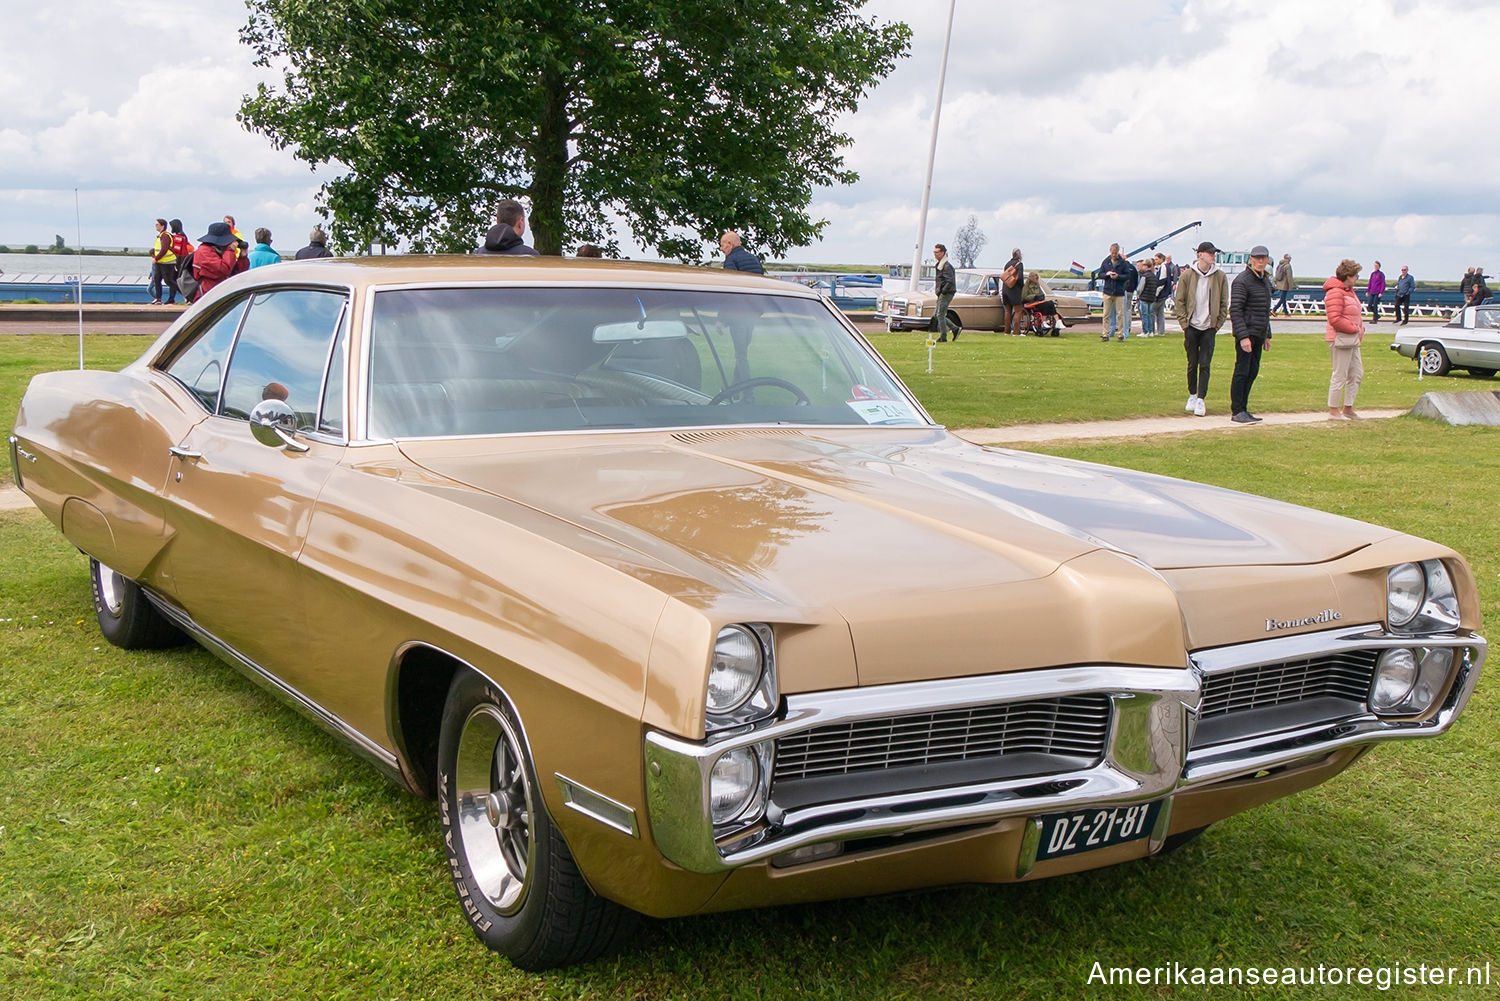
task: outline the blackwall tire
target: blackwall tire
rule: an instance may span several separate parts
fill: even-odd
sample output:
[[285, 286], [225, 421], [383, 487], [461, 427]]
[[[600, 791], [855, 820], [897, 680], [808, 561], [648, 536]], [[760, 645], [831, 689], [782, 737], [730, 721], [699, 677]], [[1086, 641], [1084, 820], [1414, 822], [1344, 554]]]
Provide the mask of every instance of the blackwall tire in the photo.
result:
[[90, 562], [91, 584], [96, 616], [101, 632], [108, 642], [123, 649], [158, 649], [184, 643], [184, 635], [154, 607], [139, 586], [91, 557]]
[[490, 681], [466, 670], [452, 681], [443, 714], [439, 747], [439, 810], [445, 850], [461, 908], [477, 938], [521, 969], [537, 971], [589, 961], [618, 946], [634, 929], [638, 915], [591, 892], [548, 815], [523, 729], [512, 706]]

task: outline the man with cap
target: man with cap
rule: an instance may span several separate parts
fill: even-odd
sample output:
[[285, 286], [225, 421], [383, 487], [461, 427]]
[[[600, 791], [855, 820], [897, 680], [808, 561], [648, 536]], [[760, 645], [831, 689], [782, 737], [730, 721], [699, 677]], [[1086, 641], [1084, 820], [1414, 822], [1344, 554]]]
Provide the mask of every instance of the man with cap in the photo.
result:
[[1216, 336], [1229, 314], [1229, 289], [1227, 277], [1217, 264], [1217, 248], [1210, 242], [1204, 241], [1198, 246], [1195, 261], [1179, 273], [1174, 294], [1174, 313], [1184, 333], [1189, 395], [1185, 409], [1196, 416], [1204, 416], [1206, 412], [1206, 397]]
[[1264, 245], [1256, 245], [1249, 251], [1249, 268], [1235, 277], [1231, 285], [1230, 318], [1236, 345], [1236, 360], [1231, 383], [1231, 399], [1232, 421], [1243, 424], [1254, 423], [1262, 420], [1249, 412], [1249, 394], [1258, 374], [1262, 352], [1269, 349], [1272, 335], [1269, 321], [1272, 296], [1272, 281], [1268, 271], [1270, 252]]
[[309, 232], [309, 244], [296, 252], [293, 259], [300, 260], [325, 258], [333, 256], [326, 246], [326, 235], [320, 226], [316, 226]]
[[248, 269], [248, 259], [238, 253], [238, 241], [228, 223], [218, 222], [210, 225], [206, 234], [200, 238], [192, 259], [193, 274], [200, 284], [197, 298], [201, 298], [231, 275]]

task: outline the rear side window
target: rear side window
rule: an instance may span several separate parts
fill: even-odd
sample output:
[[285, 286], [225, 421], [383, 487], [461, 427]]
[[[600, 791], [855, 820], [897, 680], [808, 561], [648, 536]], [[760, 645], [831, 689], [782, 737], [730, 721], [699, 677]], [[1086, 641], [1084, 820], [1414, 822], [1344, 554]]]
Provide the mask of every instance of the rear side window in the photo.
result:
[[216, 410], [230, 348], [248, 300], [241, 299], [218, 318], [167, 365], [165, 371], [195, 395], [210, 413]]
[[304, 289], [285, 289], [254, 295], [228, 367], [220, 413], [227, 417], [246, 418], [256, 405], [266, 399], [282, 399], [297, 413], [299, 429], [310, 430], [317, 428], [318, 410], [336, 329], [347, 298], [343, 294]]

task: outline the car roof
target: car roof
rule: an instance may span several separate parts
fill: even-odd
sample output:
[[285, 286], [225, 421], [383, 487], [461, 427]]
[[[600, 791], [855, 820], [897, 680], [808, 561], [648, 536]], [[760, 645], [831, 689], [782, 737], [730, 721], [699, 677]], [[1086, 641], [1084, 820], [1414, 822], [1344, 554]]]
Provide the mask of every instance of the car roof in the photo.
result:
[[817, 293], [788, 282], [744, 272], [669, 263], [506, 255], [427, 255], [413, 254], [327, 258], [284, 262], [244, 273], [254, 284], [300, 282], [348, 284], [356, 287], [440, 282], [445, 283], [534, 282], [550, 284], [560, 282], [607, 285], [619, 282], [701, 285], [706, 288], [750, 288], [786, 294], [817, 297]]

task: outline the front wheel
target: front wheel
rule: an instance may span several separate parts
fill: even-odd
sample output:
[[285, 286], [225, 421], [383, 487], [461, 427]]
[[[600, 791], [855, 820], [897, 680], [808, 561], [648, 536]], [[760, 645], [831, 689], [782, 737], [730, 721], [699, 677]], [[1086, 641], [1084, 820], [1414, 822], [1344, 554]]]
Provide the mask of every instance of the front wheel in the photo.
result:
[[622, 942], [635, 927], [634, 913], [591, 892], [548, 815], [519, 720], [509, 702], [488, 680], [473, 672], [461, 672], [452, 682], [444, 709], [439, 744], [439, 816], [451, 873], [466, 918], [478, 939], [522, 969], [536, 971], [589, 961]]
[[1444, 349], [1440, 344], [1432, 343], [1425, 343], [1419, 349], [1418, 354], [1419, 370], [1425, 375], [1441, 376], [1447, 374], [1451, 369], [1451, 363]]
[[124, 649], [157, 649], [175, 645], [185, 640], [181, 632], [154, 607], [139, 585], [90, 557], [92, 591], [98, 624], [103, 635], [111, 644]]

